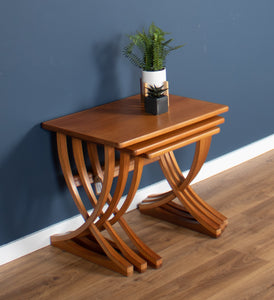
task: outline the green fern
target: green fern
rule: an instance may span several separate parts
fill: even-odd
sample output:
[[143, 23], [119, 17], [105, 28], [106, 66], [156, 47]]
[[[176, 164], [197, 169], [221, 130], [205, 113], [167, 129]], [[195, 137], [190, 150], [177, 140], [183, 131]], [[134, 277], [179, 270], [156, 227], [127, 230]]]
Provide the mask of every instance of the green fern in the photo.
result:
[[128, 58], [131, 63], [140, 68], [146, 71], [155, 71], [162, 70], [165, 66], [166, 61], [166, 57], [170, 52], [180, 48], [185, 45], [181, 45], [172, 47], [169, 45], [174, 39], [165, 40], [165, 35], [169, 33], [163, 31], [153, 23], [152, 23], [149, 28], [147, 33], [143, 28], [142, 32], [137, 31], [136, 34], [128, 36], [131, 42], [123, 48], [123, 54]]

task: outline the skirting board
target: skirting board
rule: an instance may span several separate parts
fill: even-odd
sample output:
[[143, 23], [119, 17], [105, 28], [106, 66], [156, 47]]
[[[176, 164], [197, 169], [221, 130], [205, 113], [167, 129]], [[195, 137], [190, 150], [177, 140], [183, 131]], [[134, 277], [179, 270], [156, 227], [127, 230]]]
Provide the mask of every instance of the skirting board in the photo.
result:
[[[4, 264], [42, 248], [49, 245], [50, 243], [49, 237], [54, 234], [76, 229], [78, 227], [84, 222], [81, 216], [77, 214], [77, 216], [70, 218], [41, 230], [4, 245], [0, 247], [0, 265]], [[266, 152], [274, 149], [274, 134], [253, 143], [205, 163], [200, 172], [193, 182], [194, 183], [203, 180], [226, 170], [249, 160]], [[168, 190], [170, 185], [164, 180], [141, 189], [136, 194], [134, 200], [128, 210], [129, 211], [135, 209], [140, 202], [148, 196], [146, 195], [164, 192]]]

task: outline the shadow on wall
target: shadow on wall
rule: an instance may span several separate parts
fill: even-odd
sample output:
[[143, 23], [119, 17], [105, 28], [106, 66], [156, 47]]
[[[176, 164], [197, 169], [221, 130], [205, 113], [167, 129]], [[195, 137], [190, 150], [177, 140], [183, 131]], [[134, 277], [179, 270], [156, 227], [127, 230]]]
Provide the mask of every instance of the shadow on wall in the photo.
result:
[[93, 49], [92, 54], [95, 60], [95, 65], [97, 69], [96, 75], [98, 76], [96, 88], [97, 89], [94, 93], [98, 102], [101, 101], [97, 105], [112, 101], [120, 97], [121, 93], [118, 70], [117, 69], [118, 61], [120, 57], [120, 36], [116, 36], [113, 40], [107, 41], [107, 42], [94, 45]]
[[[0, 189], [0, 245], [4, 244], [57, 222], [63, 218], [67, 218], [70, 211], [75, 210], [75, 214], [77, 213], [71, 200], [65, 201], [65, 194], [67, 190], [62, 176], [57, 157], [51, 157], [56, 153], [56, 149], [52, 149], [56, 143], [52, 139], [55, 137], [46, 132], [38, 125], [31, 129], [21, 142], [17, 145], [0, 166], [0, 180], [1, 184]], [[71, 204], [71, 207], [66, 207]]]

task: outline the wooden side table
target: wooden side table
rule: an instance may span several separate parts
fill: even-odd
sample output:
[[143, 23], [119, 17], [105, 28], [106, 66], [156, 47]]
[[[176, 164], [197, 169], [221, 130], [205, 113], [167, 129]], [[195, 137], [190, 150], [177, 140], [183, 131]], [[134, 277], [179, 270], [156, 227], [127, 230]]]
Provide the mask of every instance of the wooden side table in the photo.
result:
[[[213, 237], [218, 237], [227, 225], [227, 218], [203, 201], [189, 185], [201, 168], [205, 160], [209, 149], [212, 136], [220, 131], [218, 125], [224, 122], [224, 118], [217, 115], [228, 111], [228, 106], [178, 96], [170, 95], [170, 101], [169, 112], [158, 116], [146, 114], [140, 101], [141, 96], [137, 95], [42, 123], [44, 129], [56, 132], [58, 152], [60, 162], [66, 183], [78, 209], [84, 220], [84, 224], [74, 231], [59, 235], [51, 236], [51, 244], [55, 246], [127, 276], [132, 275], [134, 267], [138, 272], [144, 272], [147, 268], [147, 263], [157, 268], [162, 265], [162, 258], [148, 247], [134, 232], [124, 220], [123, 215], [131, 203], [138, 188], [144, 165], [158, 160], [165, 176], [172, 188], [169, 192], [159, 195], [151, 195], [140, 204], [139, 208], [142, 213], [154, 216], [207, 234]], [[172, 151], [196, 142], [196, 150], [191, 168], [186, 178], [182, 174]], [[138, 250], [137, 254], [122, 239], [113, 226], [117, 222]], [[82, 185], [94, 209], [90, 215], [80, 196], [77, 188]], [[124, 192], [129, 172], [133, 170], [132, 182], [126, 198], [121, 207], [116, 208]], [[69, 155], [68, 138], [71, 139], [73, 155], [78, 174], [73, 174]], [[104, 167], [101, 166], [98, 154], [98, 145], [103, 145], [104, 151]], [[91, 167], [91, 171], [86, 168], [87, 164], [82, 147], [86, 147]], [[116, 175], [118, 178], [114, 194], [110, 195], [113, 179]], [[102, 187], [98, 197], [93, 189], [93, 182], [96, 186], [101, 183]], [[120, 153], [119, 163], [115, 159], [115, 150]], [[103, 230], [108, 234], [109, 238], [102, 234]]]

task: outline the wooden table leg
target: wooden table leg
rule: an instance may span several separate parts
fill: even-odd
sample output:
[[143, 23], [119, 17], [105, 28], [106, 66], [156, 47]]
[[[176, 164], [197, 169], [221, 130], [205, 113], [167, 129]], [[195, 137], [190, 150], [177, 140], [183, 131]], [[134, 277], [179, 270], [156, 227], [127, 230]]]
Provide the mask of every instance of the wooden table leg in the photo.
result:
[[[109, 195], [109, 204], [108, 208], [100, 219], [96, 224], [99, 228], [111, 215], [113, 212], [114, 217], [109, 220], [109, 223], [112, 224], [118, 223], [127, 235], [138, 250], [140, 254], [152, 267], [159, 268], [162, 264], [162, 258], [148, 247], [134, 232], [127, 223], [122, 217], [128, 208], [133, 199], [139, 185], [142, 173], [144, 161], [142, 157], [136, 157], [134, 165], [134, 171], [131, 185], [127, 196], [120, 210], [116, 208], [119, 201], [122, 195], [126, 182], [124, 179], [128, 177], [130, 158], [128, 152], [120, 152], [120, 163], [119, 174], [116, 189], [114, 193], [113, 198]], [[93, 173], [103, 178], [101, 167], [99, 160], [98, 154], [96, 150], [96, 146], [93, 144], [88, 144], [88, 148], [90, 159], [94, 162], [94, 166]], [[135, 263], [135, 267], [138, 269]]]
[[[196, 143], [196, 149], [192, 165], [186, 179], [183, 175], [178, 165], [173, 152], [169, 152], [161, 156], [160, 163], [162, 170], [172, 189], [171, 191], [160, 195], [154, 195], [150, 196], [139, 205], [140, 212], [168, 221], [175, 224], [179, 225], [216, 237], [220, 236], [227, 225], [227, 218], [217, 211], [198, 196], [190, 186], [191, 181], [195, 178], [204, 163], [210, 146], [211, 136], [209, 136]], [[177, 199], [178, 203], [173, 200]]]
[[[125, 187], [129, 171], [130, 158], [128, 153], [121, 153], [119, 176], [113, 198], [109, 195], [114, 177], [115, 159], [114, 147], [104, 146], [105, 158], [105, 167], [103, 173], [100, 165], [96, 145], [92, 144], [88, 144], [88, 151], [92, 166], [96, 174], [102, 181], [102, 190], [97, 199], [90, 182], [83, 153], [82, 141], [72, 137], [72, 144], [74, 160], [78, 171], [81, 182], [93, 208], [94, 208], [90, 215], [81, 198], [74, 180], [68, 153], [67, 139], [66, 135], [57, 132], [57, 143], [59, 159], [66, 183], [77, 207], [85, 222], [75, 231], [59, 235], [51, 236], [51, 244], [54, 246], [64, 250], [127, 276], [130, 276], [133, 272], [134, 268], [140, 272], [144, 272], [147, 268], [147, 261], [157, 267], [161, 265], [162, 259], [142, 242], [128, 225], [122, 217], [127, 208], [130, 204], [137, 190], [142, 173], [143, 163], [142, 159], [137, 158], [135, 162], [135, 169], [129, 193], [125, 201], [120, 210], [116, 209]], [[113, 227], [113, 223], [118, 223], [126, 233], [136, 246], [140, 254], [135, 253], [122, 239]], [[108, 234], [109, 238], [107, 238], [100, 232], [104, 230]], [[108, 205], [107, 209], [103, 211], [104, 205]]]

